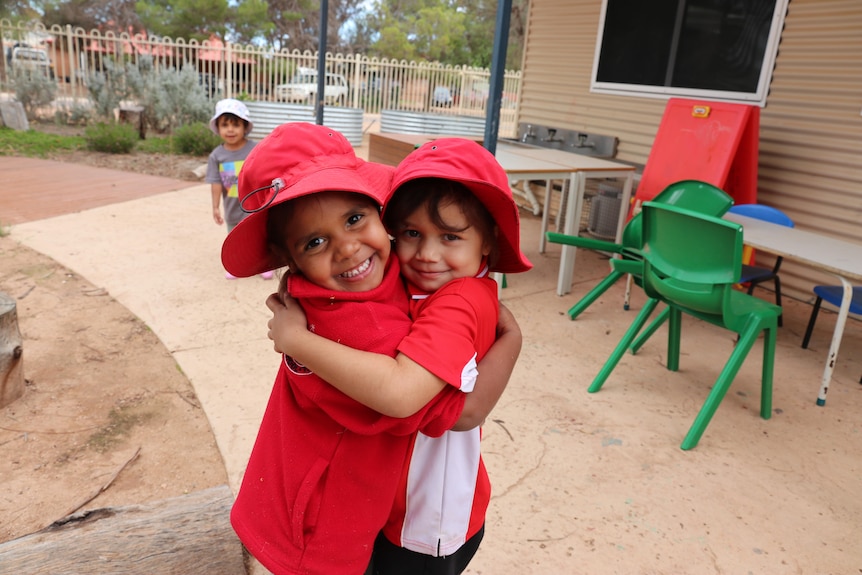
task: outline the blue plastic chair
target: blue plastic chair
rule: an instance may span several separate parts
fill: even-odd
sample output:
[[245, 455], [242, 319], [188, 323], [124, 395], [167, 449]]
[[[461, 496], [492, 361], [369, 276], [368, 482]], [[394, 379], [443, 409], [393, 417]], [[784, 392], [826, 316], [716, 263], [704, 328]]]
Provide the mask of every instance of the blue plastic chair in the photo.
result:
[[[772, 268], [760, 266], [743, 264], [739, 283], [748, 284], [748, 294], [752, 296], [755, 286], [764, 282], [773, 281], [776, 305], [781, 306], [781, 285], [778, 273], [783, 260], [782, 256], [777, 256]], [[789, 227], [795, 227], [793, 220], [779, 209], [761, 204], [740, 204], [730, 207], [729, 212]], [[782, 317], [778, 317], [778, 326], [783, 326]]]
[[[812, 288], [816, 296], [817, 296], [802, 343], [802, 348], [807, 349], [810, 339], [821, 305], [824, 300], [836, 307], [840, 307], [843, 296], [843, 287], [838, 285], [832, 286], [819, 285]], [[854, 287], [850, 307], [850, 313], [862, 315], [862, 287]]]

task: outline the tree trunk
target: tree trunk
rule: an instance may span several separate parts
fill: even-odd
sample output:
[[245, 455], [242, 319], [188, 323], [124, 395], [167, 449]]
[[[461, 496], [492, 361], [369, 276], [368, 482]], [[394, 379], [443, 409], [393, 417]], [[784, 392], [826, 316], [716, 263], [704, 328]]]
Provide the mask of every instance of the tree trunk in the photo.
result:
[[0, 291], [0, 408], [7, 406], [22, 396], [24, 392], [23, 357], [23, 349], [22, 338], [18, 326], [15, 299]]
[[149, 504], [91, 510], [69, 516], [36, 533], [0, 544], [0, 572], [19, 575], [51, 574], [56, 575], [86, 574], [91, 575], [174, 575], [204, 574], [211, 575], [242, 575], [246, 574], [242, 547], [229, 522], [229, 512], [234, 498], [228, 486], [224, 485]]

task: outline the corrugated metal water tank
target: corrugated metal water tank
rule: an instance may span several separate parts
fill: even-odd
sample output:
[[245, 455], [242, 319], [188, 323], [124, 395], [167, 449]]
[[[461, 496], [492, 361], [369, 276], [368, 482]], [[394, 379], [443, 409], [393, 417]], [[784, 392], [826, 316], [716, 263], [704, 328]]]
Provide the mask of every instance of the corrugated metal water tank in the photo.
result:
[[483, 137], [485, 129], [485, 117], [459, 116], [395, 110], [381, 110], [380, 129], [381, 133], [426, 134], [471, 137]]
[[[314, 107], [306, 105], [257, 101], [245, 102], [249, 110], [254, 127], [250, 135], [253, 139], [260, 140], [282, 123], [299, 122], [315, 123], [316, 119]], [[352, 108], [336, 106], [324, 106], [324, 125], [343, 134], [354, 147], [362, 146], [363, 109], [359, 108]]]

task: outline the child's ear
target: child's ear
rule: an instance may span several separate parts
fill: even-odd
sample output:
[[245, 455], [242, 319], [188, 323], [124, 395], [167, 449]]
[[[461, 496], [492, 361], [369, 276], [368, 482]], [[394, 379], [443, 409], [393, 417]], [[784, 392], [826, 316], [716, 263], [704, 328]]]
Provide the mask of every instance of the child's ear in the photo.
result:
[[483, 242], [483, 246], [482, 253], [484, 256], [488, 256], [494, 251], [494, 247], [497, 243], [499, 234], [499, 227], [495, 225], [493, 230], [494, 242], [492, 243], [487, 240]]

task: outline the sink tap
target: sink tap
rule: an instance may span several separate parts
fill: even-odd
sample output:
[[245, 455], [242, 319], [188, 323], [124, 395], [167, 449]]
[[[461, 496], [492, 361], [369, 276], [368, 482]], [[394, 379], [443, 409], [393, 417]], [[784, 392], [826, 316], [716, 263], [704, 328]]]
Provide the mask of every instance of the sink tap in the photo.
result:
[[596, 145], [595, 142], [587, 142], [588, 135], [580, 132], [577, 136], [578, 140], [577, 144], [572, 144], [572, 147], [577, 148], [595, 148]]
[[526, 143], [528, 139], [535, 139], [536, 135], [533, 126], [527, 123], [526, 130], [522, 136], [521, 141], [522, 143]]
[[547, 129], [548, 135], [548, 137], [543, 140], [543, 141], [551, 143], [556, 142], [562, 142], [562, 139], [558, 138], [556, 138], [556, 135], [557, 129], [553, 128], [549, 128]]

